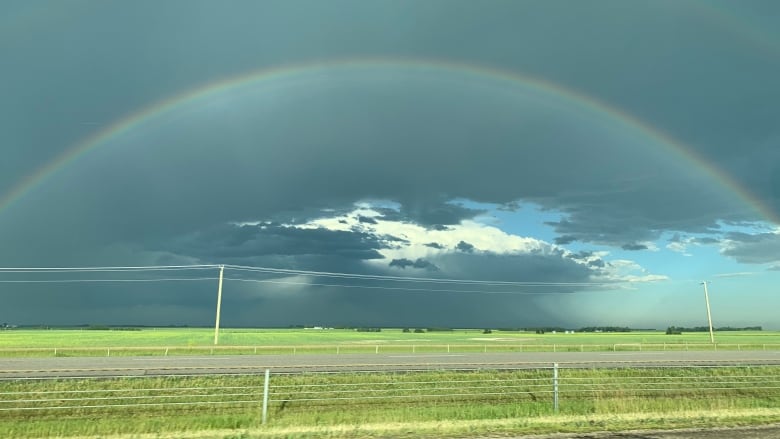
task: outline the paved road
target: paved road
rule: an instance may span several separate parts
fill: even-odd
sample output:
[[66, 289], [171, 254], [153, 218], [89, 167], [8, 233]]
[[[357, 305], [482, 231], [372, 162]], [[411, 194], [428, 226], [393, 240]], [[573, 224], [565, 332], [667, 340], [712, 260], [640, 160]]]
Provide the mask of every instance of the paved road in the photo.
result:
[[54, 377], [61, 376], [125, 376], [259, 373], [267, 369], [277, 372], [403, 370], [438, 369], [523, 368], [551, 367], [554, 362], [563, 367], [633, 367], [729, 365], [733, 364], [780, 365], [780, 351], [661, 352], [630, 352], [620, 353], [598, 352], [575, 352], [428, 354], [353, 354], [331, 355], [255, 355], [144, 357], [68, 357], [46, 358], [0, 358], [0, 378]]

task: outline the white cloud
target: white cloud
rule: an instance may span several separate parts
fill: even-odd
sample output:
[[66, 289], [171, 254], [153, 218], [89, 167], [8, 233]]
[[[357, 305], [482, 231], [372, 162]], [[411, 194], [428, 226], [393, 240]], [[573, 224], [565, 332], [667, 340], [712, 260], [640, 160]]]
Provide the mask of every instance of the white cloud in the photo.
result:
[[[404, 239], [406, 243], [386, 249], [378, 249], [388, 259], [406, 258], [413, 259], [429, 257], [437, 254], [454, 252], [459, 243], [464, 242], [473, 245], [476, 252], [489, 252], [497, 254], [518, 254], [534, 252], [549, 253], [558, 247], [540, 240], [509, 234], [496, 227], [472, 220], [464, 220], [459, 224], [450, 226], [442, 230], [428, 228], [408, 222], [385, 220], [383, 214], [364, 204], [343, 216], [320, 218], [293, 227], [302, 228], [323, 228], [342, 231], [360, 230], [382, 236], [386, 235]], [[360, 222], [361, 218], [371, 218], [373, 222]], [[436, 244], [435, 248], [425, 244]]]
[[[288, 225], [292, 227], [307, 229], [322, 228], [339, 231], [359, 231], [381, 236], [401, 238], [406, 241], [400, 243], [388, 240], [388, 248], [377, 249], [386, 259], [366, 262], [386, 269], [389, 261], [400, 259], [414, 261], [420, 259], [436, 262], [446, 255], [458, 253], [458, 245], [463, 241], [473, 246], [473, 252], [500, 255], [521, 255], [526, 254], [557, 255], [574, 263], [588, 267], [596, 281], [615, 282], [651, 282], [667, 280], [667, 276], [648, 273], [646, 269], [634, 261], [622, 259], [605, 261], [610, 252], [602, 251], [585, 254], [576, 254], [560, 246], [537, 239], [510, 234], [482, 220], [463, 220], [459, 224], [448, 226], [444, 229], [427, 228], [411, 222], [390, 220], [386, 219], [384, 214], [376, 210], [368, 203], [360, 203], [350, 212], [332, 217], [321, 217], [302, 224]], [[658, 251], [657, 246], [650, 242], [642, 242], [652, 251]], [[407, 266], [398, 270], [415, 269]]]
[[714, 277], [721, 278], [738, 277], [751, 276], [757, 274], [754, 272], [733, 272], [731, 273], [725, 273], [715, 274]]
[[648, 273], [647, 270], [636, 262], [631, 260], [617, 259], [608, 262], [598, 278], [605, 281], [637, 283], [644, 282], [655, 282], [669, 280], [668, 276]]

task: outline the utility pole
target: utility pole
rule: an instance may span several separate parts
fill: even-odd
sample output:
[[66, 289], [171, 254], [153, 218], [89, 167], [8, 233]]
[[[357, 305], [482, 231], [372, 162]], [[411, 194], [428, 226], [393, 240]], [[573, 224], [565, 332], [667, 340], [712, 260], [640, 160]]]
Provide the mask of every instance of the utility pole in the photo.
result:
[[224, 270], [224, 265], [221, 265], [220, 267], [218, 287], [218, 292], [216, 312], [216, 317], [214, 337], [214, 345], [218, 345], [218, 341], [220, 322], [222, 295], [223, 276]]
[[710, 340], [714, 345], [714, 337], [710, 306], [707, 285], [707, 281], [702, 281], [701, 285], [702, 284], [704, 288], [704, 291], [706, 306], [708, 322], [709, 328]]

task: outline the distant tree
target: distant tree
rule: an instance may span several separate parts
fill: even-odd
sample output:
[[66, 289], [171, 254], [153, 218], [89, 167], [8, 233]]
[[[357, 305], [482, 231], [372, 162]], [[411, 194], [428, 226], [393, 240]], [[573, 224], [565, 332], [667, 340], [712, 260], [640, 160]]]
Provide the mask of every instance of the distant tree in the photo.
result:
[[420, 328], [416, 328], [414, 331], [414, 333], [424, 333], [425, 331], [425, 330]]
[[409, 333], [411, 332], [410, 328], [403, 328], [402, 332], [405, 333]]
[[492, 334], [492, 330], [490, 329], [484, 329], [482, 333], [485, 334]]

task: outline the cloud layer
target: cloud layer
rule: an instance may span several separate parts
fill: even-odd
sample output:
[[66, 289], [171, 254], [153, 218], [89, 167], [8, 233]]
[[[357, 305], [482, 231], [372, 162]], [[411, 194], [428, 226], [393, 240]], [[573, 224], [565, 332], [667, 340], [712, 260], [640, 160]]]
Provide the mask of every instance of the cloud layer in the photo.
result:
[[[585, 3], [580, 4], [447, 1], [368, 3], [343, 0], [333, 2], [223, 4], [197, 1], [184, 10], [173, 4], [138, 3], [64, 6], [52, 1], [44, 14], [23, 2], [0, 5], [0, 44], [5, 79], [0, 86], [1, 198], [50, 161], [116, 121], [192, 90], [249, 72], [310, 64], [333, 65], [196, 98], [123, 132], [61, 169], [0, 214], [0, 266], [222, 263], [362, 274], [561, 283], [601, 282], [606, 290], [669, 279], [672, 269], [647, 254], [695, 257], [710, 250], [729, 273], [780, 267], [780, 246], [773, 222], [780, 211], [780, 82], [780, 40], [769, 18], [780, 13], [775, 2], [729, 6], [727, 14], [717, 2]], [[550, 296], [592, 291], [590, 286], [533, 287], [516, 295], [371, 289], [352, 280], [341, 289], [304, 275], [278, 284], [233, 280], [233, 322], [328, 322], [466, 324], [500, 321], [510, 326], [582, 317], [548, 315], [543, 304]], [[14, 287], [13, 308], [27, 322], [57, 319], [77, 323], [96, 317], [151, 323], [167, 318], [192, 323], [210, 319], [210, 284], [148, 286]], [[549, 87], [505, 79], [513, 74], [542, 79]], [[506, 73], [491, 76], [453, 67], [458, 64]], [[61, 316], [62, 296], [91, 307], [74, 307]], [[385, 60], [350, 68], [337, 60]]]

